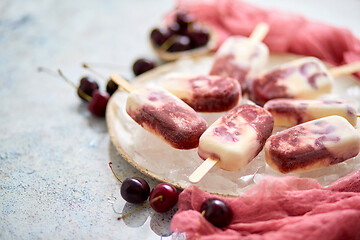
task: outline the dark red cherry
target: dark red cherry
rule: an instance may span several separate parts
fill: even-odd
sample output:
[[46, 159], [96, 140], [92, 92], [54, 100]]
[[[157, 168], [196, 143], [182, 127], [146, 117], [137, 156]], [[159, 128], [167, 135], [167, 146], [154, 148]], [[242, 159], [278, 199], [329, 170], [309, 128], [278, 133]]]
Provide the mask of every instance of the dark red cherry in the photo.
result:
[[[121, 187], [120, 191], [121, 195], [127, 202], [136, 204], [144, 202], [148, 197], [150, 192], [150, 188], [147, 182], [143, 178], [139, 177], [126, 178], [123, 182], [119, 177], [118, 177], [112, 167], [112, 162], [109, 162], [109, 166], [116, 179], [121, 183]], [[129, 214], [125, 214], [126, 217]]]
[[137, 76], [156, 67], [155, 63], [152, 60], [144, 58], [139, 58], [141, 59], [136, 60], [134, 64], [133, 65], [133, 71], [136, 76]]
[[169, 39], [172, 34], [169, 30], [168, 28], [156, 28], [154, 29], [153, 29], [150, 36], [151, 40], [155, 46], [159, 47], [168, 39]]
[[214, 198], [210, 198], [205, 201], [204, 202], [201, 206], [200, 212], [204, 212], [204, 217], [215, 226], [221, 228], [228, 226], [231, 222], [233, 214], [231, 208], [223, 201], [219, 199]]
[[169, 52], [174, 52], [185, 51], [191, 49], [191, 42], [189, 37], [185, 36], [175, 36], [171, 39], [173, 39], [173, 43], [171, 45], [167, 50]]
[[98, 90], [95, 90], [92, 95], [92, 98], [88, 105], [88, 109], [93, 115], [101, 117], [104, 117], [105, 115], [106, 108], [110, 95], [106, 92]]
[[178, 193], [176, 189], [171, 185], [163, 183], [160, 183], [154, 187], [150, 193], [149, 199], [150, 205], [156, 212], [162, 213], [168, 211], [174, 207], [177, 204], [178, 200]]
[[181, 31], [180, 25], [176, 22], [172, 23], [169, 27], [168, 25], [168, 29], [171, 34], [172, 35], [180, 33]]
[[106, 86], [106, 90], [110, 95], [111, 96], [118, 88], [118, 84], [117, 84], [111, 79], [109, 79]]
[[144, 202], [148, 197], [150, 192], [150, 188], [148, 184], [143, 178], [138, 177], [135, 177], [131, 178], [127, 178], [122, 182], [121, 189], [121, 195], [127, 202], [137, 204]]
[[86, 101], [90, 100], [88, 99], [90, 98], [86, 96], [90, 96], [91, 97], [94, 91], [98, 89], [99, 89], [99, 87], [95, 79], [94, 79], [90, 77], [86, 76], [81, 78], [79, 86], [77, 90], [78, 96], [82, 99]]
[[181, 10], [178, 12], [177, 12], [175, 20], [180, 26], [183, 29], [187, 28], [188, 26], [194, 22], [194, 18], [185, 11]]
[[191, 44], [193, 48], [204, 46], [208, 43], [210, 36], [210, 34], [208, 30], [198, 25], [194, 25], [194, 27], [189, 30], [187, 34], [191, 40]]

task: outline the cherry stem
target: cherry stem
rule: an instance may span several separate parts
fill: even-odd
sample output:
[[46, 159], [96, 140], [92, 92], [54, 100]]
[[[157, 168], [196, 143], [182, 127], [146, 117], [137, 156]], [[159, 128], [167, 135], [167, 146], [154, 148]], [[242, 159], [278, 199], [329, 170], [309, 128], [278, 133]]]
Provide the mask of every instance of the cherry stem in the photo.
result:
[[93, 73], [101, 78], [105, 80], [107, 78], [105, 77], [101, 74], [90, 67], [88, 64], [85, 63], [81, 66], [84, 68]]
[[79, 95], [85, 99], [86, 99], [86, 101], [90, 102], [92, 99], [92, 97], [87, 94], [82, 90], [79, 88], [71, 81], [64, 75], [60, 69], [58, 69], [58, 73], [60, 76], [61, 77], [68, 83], [76, 89], [78, 90]]
[[64, 75], [60, 69], [58, 69], [58, 73], [64, 80], [75, 88], [77, 88], [77, 86]]
[[[127, 69], [127, 67], [114, 64], [108, 63], [83, 63], [83, 67], [85, 68], [89, 67], [90, 65], [94, 67], [94, 66], [98, 68], [109, 68], [113, 69], [117, 68], [116, 69], [120, 68], [121, 69], [125, 69], [123, 70]], [[87, 67], [85, 67], [86, 65]]]
[[161, 49], [159, 50], [166, 51], [167, 51], [174, 42], [175, 38], [175, 36], [172, 36], [164, 42], [159, 48]]
[[201, 229], [203, 222], [204, 216], [206, 211], [204, 210], [203, 210], [200, 217], [200, 221], [199, 228], [197, 233], [197, 237], [196, 240], [199, 240], [201, 236]]
[[38, 67], [37, 71], [38, 70], [40, 72], [44, 72], [54, 77], [58, 77], [58, 73], [50, 69], [42, 67]]
[[112, 162], [109, 162], [109, 166], [112, 172], [116, 178], [120, 183], [122, 183], [122, 179], [121, 181], [120, 179], [116, 174], [113, 169], [112, 164]]
[[117, 219], [120, 220], [131, 215], [132, 214], [144, 208], [154, 202], [158, 200], [163, 201], [163, 196], [161, 195], [159, 196], [158, 196], [144, 204], [124, 214]]
[[42, 67], [38, 67], [37, 71], [38, 70], [40, 72], [46, 72], [46, 73], [55, 77], [61, 76], [60, 77], [63, 79], [69, 84], [73, 87], [78, 90], [79, 94], [80, 95], [89, 102], [91, 101], [92, 97], [87, 94], [79, 88], [71, 81], [64, 75], [60, 69], [56, 72], [50, 69]]

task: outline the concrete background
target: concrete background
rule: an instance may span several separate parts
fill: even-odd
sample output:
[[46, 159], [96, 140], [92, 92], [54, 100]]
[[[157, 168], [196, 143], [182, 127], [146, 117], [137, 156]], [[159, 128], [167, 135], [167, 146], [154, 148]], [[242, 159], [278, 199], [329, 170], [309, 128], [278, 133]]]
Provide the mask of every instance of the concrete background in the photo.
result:
[[[169, 239], [169, 223], [174, 210], [166, 214], [156, 214], [149, 207], [123, 221], [116, 220], [122, 212], [134, 207], [124, 202], [119, 193], [120, 185], [113, 176], [108, 166], [109, 161], [113, 161], [115, 170], [121, 178], [140, 176], [148, 180], [153, 187], [157, 182], [144, 176], [122, 159], [111, 144], [104, 119], [91, 116], [87, 110], [86, 105], [79, 100], [74, 89], [59, 78], [36, 71], [40, 65], [55, 70], [59, 68], [76, 84], [82, 75], [92, 74], [81, 67], [82, 62], [106, 64], [96, 69], [105, 76], [111, 72], [118, 72], [130, 79], [132, 78], [131, 65], [139, 57], [155, 57], [147, 40], [151, 29], [159, 22], [164, 14], [175, 6], [175, 2], [168, 0], [120, 0], [97, 1], [93, 0], [63, 1], [47, 0], [1, 0], [0, 5], [0, 202], [0, 239]], [[314, 20], [318, 20], [350, 29], [360, 37], [360, 0], [280, 1], [253, 0], [253, 3], [266, 7], [279, 9], [302, 14]], [[105, 89], [106, 80], [99, 78], [100, 88]]]

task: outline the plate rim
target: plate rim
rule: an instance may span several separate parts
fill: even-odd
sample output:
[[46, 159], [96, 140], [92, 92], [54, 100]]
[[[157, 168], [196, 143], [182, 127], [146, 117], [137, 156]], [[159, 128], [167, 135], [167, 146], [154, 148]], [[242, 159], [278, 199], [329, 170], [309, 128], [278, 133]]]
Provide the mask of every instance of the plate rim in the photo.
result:
[[[116, 97], [111, 97], [107, 105], [105, 117], [109, 135], [112, 143], [122, 158], [130, 164], [136, 169], [147, 176], [152, 178], [158, 181], [170, 184], [179, 189], [182, 190], [188, 187], [187, 185], [172, 181], [158, 174], [157, 174], [142, 166], [131, 158], [125, 151], [118, 140], [118, 136], [116, 135], [115, 126], [113, 123], [117, 118], [118, 105], [116, 103]], [[150, 81], [154, 76], [158, 76], [162, 74], [168, 73], [176, 68], [180, 61], [188, 59], [195, 61], [204, 58], [214, 57], [214, 53], [210, 53], [199, 56], [186, 57], [178, 60], [166, 63], [157, 67], [134, 78], [131, 83], [135, 85]], [[278, 57], [295, 58], [308, 57], [289, 53], [271, 53], [270, 56]], [[240, 194], [231, 194], [219, 193], [202, 189], [203, 190], [212, 194], [227, 197], [236, 197]], [[359, 82], [355, 76], [349, 74], [348, 78], [352, 78], [353, 81]], [[112, 95], [121, 94], [124, 92], [120, 88]], [[333, 66], [325, 62], [324, 63], [328, 68]], [[189, 186], [194, 185], [190, 183]]]

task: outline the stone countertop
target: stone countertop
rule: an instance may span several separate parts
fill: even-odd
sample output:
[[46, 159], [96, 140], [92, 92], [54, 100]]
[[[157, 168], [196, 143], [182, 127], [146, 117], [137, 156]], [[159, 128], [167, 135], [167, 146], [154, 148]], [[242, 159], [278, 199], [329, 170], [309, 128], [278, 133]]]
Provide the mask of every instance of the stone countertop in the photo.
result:
[[[131, 66], [135, 59], [142, 57], [156, 58], [147, 40], [150, 31], [161, 19], [164, 14], [175, 6], [175, 2], [170, 0], [102, 1], [90, 0], [68, 1], [40, 1], [2, 0], [0, 4], [0, 189], [0, 239], [171, 239], [169, 228], [170, 220], [176, 209], [164, 214], [157, 214], [149, 207], [123, 220], [117, 220], [121, 212], [134, 208], [132, 204], [126, 204], [119, 194], [120, 185], [113, 176], [108, 166], [109, 161], [113, 162], [115, 170], [121, 178], [139, 176], [147, 179], [152, 187], [158, 183], [142, 174], [121, 158], [111, 143], [104, 119], [91, 116], [86, 107], [77, 97], [76, 90], [59, 78], [45, 73], [38, 73], [37, 68], [41, 66], [54, 70], [60, 69], [76, 84], [83, 75], [95, 75], [81, 67], [82, 63], [92, 63], [102, 75], [107, 76], [112, 72], [118, 72], [129, 79], [133, 77]], [[307, 17], [349, 29], [360, 37], [360, 0], [322, 0], [316, 1], [306, 0], [297, 2], [253, 0], [255, 4], [302, 14]], [[105, 89], [106, 79], [98, 78], [100, 88]]]

